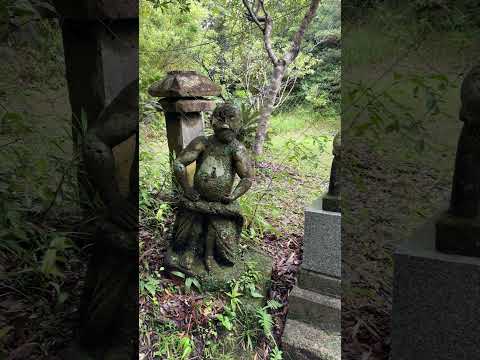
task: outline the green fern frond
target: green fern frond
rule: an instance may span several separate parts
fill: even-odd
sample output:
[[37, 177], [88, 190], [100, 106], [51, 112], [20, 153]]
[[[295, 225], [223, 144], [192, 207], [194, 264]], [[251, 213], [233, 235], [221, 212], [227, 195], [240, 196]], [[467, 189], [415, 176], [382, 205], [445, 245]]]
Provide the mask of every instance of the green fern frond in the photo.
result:
[[267, 308], [274, 310], [277, 310], [281, 308], [284, 305], [279, 302], [273, 299], [267, 301]]
[[273, 319], [271, 315], [267, 312], [266, 308], [259, 308], [261, 309], [257, 309], [257, 317], [259, 321], [259, 324], [263, 330], [265, 336], [270, 337], [272, 336], [273, 323]]
[[270, 360], [282, 360], [283, 354], [281, 350], [280, 351], [276, 345], [275, 348], [272, 349], [270, 356]]

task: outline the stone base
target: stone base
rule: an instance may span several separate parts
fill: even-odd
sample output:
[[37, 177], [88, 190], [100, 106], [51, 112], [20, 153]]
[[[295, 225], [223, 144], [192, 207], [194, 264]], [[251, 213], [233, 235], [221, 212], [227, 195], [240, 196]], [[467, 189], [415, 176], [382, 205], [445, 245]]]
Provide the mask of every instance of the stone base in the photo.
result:
[[336, 278], [341, 278], [341, 214], [336, 212], [330, 212], [322, 210], [322, 202], [320, 198], [305, 210], [305, 227], [302, 269], [304, 269]]
[[290, 319], [286, 322], [282, 346], [285, 360], [337, 360], [341, 359], [341, 337], [339, 332], [334, 333], [316, 328], [295, 320]]
[[335, 297], [341, 297], [341, 279], [331, 277], [301, 268], [297, 276], [297, 284], [300, 288]]
[[284, 359], [305, 360], [341, 360], [341, 216], [340, 212], [323, 211], [322, 198], [317, 200], [305, 210], [305, 231], [303, 249], [303, 261], [297, 279], [297, 284], [289, 295], [289, 311], [283, 338]]
[[480, 257], [480, 223], [479, 219], [469, 219], [459, 218], [446, 213], [444, 213], [436, 224], [436, 248], [440, 251], [449, 254], [454, 254], [468, 256]]
[[270, 284], [273, 260], [261, 250], [251, 249], [242, 253], [239, 258], [233, 266], [215, 266], [210, 273], [207, 272], [203, 263], [200, 259], [196, 259], [191, 272], [185, 271], [178, 263], [178, 257], [169, 250], [165, 259], [165, 267], [170, 271], [178, 271], [197, 278], [206, 289], [210, 291], [216, 291], [228, 289], [228, 283], [232, 280], [236, 279], [248, 269], [248, 264], [251, 263], [260, 273], [259, 287], [263, 290], [265, 296]]
[[341, 299], [324, 295], [319, 293], [299, 288], [295, 286], [289, 296], [289, 307], [288, 318], [291, 319], [300, 321], [320, 329], [335, 332], [341, 332]]
[[417, 232], [412, 239], [400, 247], [394, 255], [395, 260], [392, 339], [392, 360], [461, 360], [477, 359], [479, 355], [480, 341], [478, 336], [480, 332], [480, 258], [444, 254], [435, 249], [435, 218]]

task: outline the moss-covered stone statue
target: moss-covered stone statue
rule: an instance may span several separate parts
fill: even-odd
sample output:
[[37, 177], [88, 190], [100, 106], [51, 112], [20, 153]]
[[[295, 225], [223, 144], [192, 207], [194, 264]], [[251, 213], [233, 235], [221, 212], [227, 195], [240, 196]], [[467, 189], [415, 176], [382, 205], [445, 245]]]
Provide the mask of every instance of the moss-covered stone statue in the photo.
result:
[[480, 257], [480, 65], [476, 65], [466, 76], [461, 86], [461, 103], [460, 120], [464, 123], [458, 144], [450, 205], [448, 212], [441, 217], [437, 224], [436, 245], [438, 250], [447, 253]]
[[98, 217], [92, 254], [88, 267], [80, 310], [81, 323], [76, 341], [66, 352], [64, 359], [73, 360], [106, 359], [127, 360], [138, 358], [138, 187], [138, 135], [136, 140], [133, 161], [130, 171], [130, 188], [126, 194], [121, 192], [116, 175], [115, 157], [112, 149], [129, 138], [138, 134], [138, 78], [122, 90], [119, 94], [103, 111], [95, 123], [88, 131], [85, 138], [83, 149], [85, 164], [94, 186], [103, 200], [106, 212]]
[[[179, 209], [173, 229], [174, 233], [166, 258], [167, 266], [192, 275], [200, 275], [217, 271], [233, 266], [238, 259], [240, 235], [244, 221], [237, 200], [249, 190], [252, 184], [253, 169], [247, 150], [236, 138], [241, 124], [239, 110], [227, 102], [216, 107], [212, 114], [212, 127], [215, 134], [209, 137], [201, 136], [194, 139], [179, 155], [174, 162], [174, 174], [183, 191], [179, 201]], [[189, 184], [186, 167], [196, 161], [193, 187]], [[237, 174], [240, 180], [234, 188]]]
[[339, 131], [335, 136], [333, 142], [333, 153], [334, 157], [332, 162], [330, 176], [328, 193], [322, 198], [322, 206], [323, 210], [335, 212], [341, 212], [341, 195], [340, 178], [341, 156], [341, 134]]

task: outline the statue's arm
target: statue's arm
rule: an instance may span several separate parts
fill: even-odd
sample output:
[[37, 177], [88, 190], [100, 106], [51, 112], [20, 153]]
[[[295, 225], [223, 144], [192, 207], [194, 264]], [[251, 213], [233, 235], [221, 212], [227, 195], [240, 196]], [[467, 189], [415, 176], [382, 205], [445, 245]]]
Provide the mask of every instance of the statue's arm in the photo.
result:
[[199, 197], [191, 187], [188, 182], [188, 178], [187, 174], [186, 167], [196, 161], [200, 155], [206, 148], [207, 140], [204, 136], [199, 136], [190, 142], [190, 143], [178, 156], [175, 160], [173, 165], [174, 173], [176, 179], [184, 191], [185, 195], [192, 200], [198, 200]]
[[130, 213], [127, 207], [126, 201], [121, 194], [115, 174], [115, 160], [112, 149], [119, 144], [138, 132], [138, 85], [133, 83], [123, 90], [101, 114], [95, 125], [88, 130], [83, 143], [83, 153], [87, 172], [89, 173], [92, 182], [108, 208], [114, 212], [118, 211], [118, 216], [112, 215], [123, 225], [129, 228], [135, 226], [135, 218], [137, 214]]
[[241, 144], [236, 151], [234, 155], [234, 164], [237, 174], [240, 178], [240, 180], [236, 187], [228, 198], [232, 201], [236, 200], [247, 192], [251, 188], [253, 179], [253, 168], [251, 160], [249, 156], [246, 148]]
[[[114, 114], [104, 123], [99, 122], [99, 125], [89, 129], [85, 137], [83, 152], [86, 166], [94, 185], [107, 205], [119, 196], [120, 193], [117, 181], [115, 177], [115, 161], [112, 149], [117, 145], [126, 140], [136, 133], [137, 125], [137, 117], [123, 116], [119, 114]], [[113, 132], [109, 131], [113, 128], [117, 128]], [[118, 124], [118, 127], [114, 126]]]
[[112, 203], [119, 195], [120, 193], [117, 181], [115, 177], [115, 161], [112, 149], [133, 135], [137, 133], [138, 123], [138, 114], [134, 114], [129, 112], [125, 113], [114, 112], [109, 114], [107, 110], [100, 118], [96, 125], [88, 130], [84, 140], [83, 152], [87, 170], [90, 175], [94, 185], [107, 205]]

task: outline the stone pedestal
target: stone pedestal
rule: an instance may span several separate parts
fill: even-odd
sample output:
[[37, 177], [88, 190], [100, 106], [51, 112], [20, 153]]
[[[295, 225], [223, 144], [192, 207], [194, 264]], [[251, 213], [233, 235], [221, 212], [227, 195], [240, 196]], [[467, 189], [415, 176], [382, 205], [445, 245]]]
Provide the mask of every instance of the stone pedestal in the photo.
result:
[[336, 278], [341, 278], [341, 213], [337, 212], [331, 212], [323, 210], [321, 198], [305, 209], [305, 223], [303, 251], [304, 254], [301, 268], [307, 270], [312, 271]]
[[322, 200], [318, 200], [305, 210], [305, 230], [303, 252], [303, 261], [298, 275], [297, 282], [289, 297], [289, 310], [283, 340], [283, 347], [286, 359], [332, 360], [341, 359], [341, 224], [341, 213], [322, 210]]
[[394, 283], [392, 343], [391, 360], [465, 360], [478, 358], [480, 346], [480, 258], [444, 254], [435, 250], [435, 226], [438, 216], [430, 221], [414, 234], [410, 240], [398, 248], [394, 256], [395, 264]]

